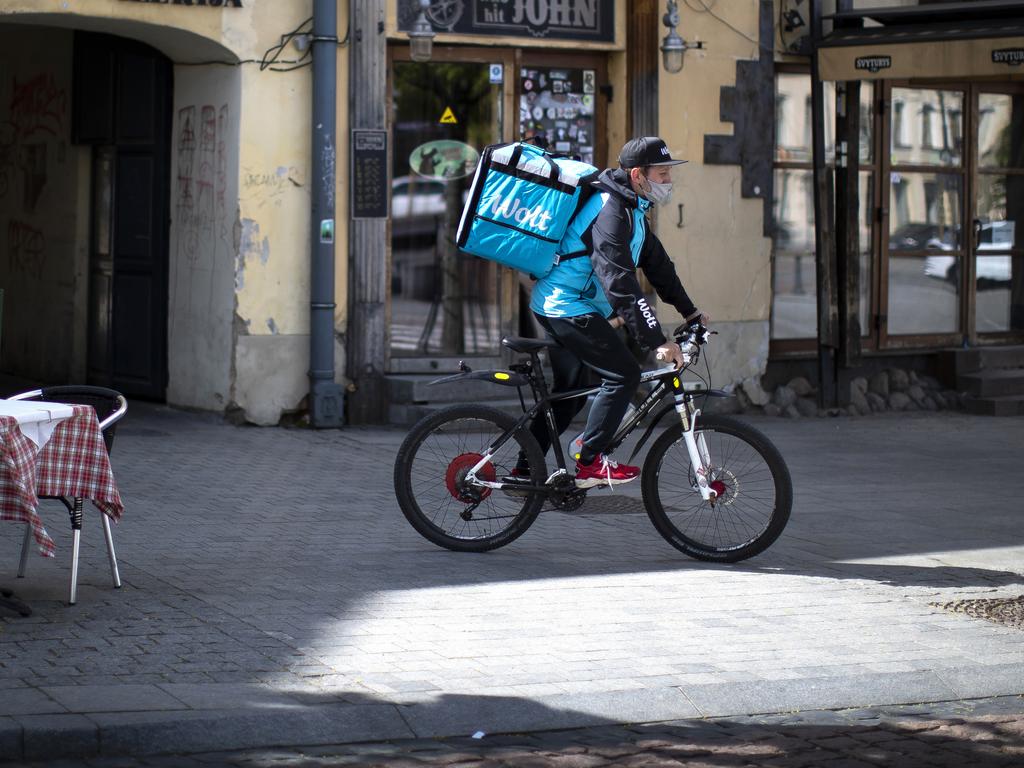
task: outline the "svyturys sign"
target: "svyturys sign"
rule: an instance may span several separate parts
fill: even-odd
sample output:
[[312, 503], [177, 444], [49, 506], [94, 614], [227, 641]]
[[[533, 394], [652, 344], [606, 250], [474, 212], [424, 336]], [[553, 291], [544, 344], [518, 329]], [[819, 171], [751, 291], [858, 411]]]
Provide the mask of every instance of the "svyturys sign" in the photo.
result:
[[[432, 0], [425, 16], [436, 32], [493, 36], [522, 36], [602, 42], [614, 42], [615, 0]], [[409, 32], [419, 13], [419, 3], [415, 0], [399, 0], [399, 29]]]
[[1005, 48], [1003, 49], [993, 50], [991, 54], [992, 63], [997, 63], [1006, 64], [1012, 66], [1018, 66], [1024, 63], [1024, 48]]
[[892, 60], [890, 56], [886, 55], [876, 55], [872, 56], [865, 56], [856, 58], [854, 67], [858, 70], [865, 70], [872, 73], [877, 72], [883, 69], [889, 69], [892, 65]]

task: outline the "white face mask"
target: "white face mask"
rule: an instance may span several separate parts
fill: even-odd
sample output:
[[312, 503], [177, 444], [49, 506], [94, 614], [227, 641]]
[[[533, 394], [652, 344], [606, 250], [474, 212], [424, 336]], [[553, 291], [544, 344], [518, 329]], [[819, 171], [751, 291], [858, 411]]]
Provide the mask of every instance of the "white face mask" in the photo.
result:
[[667, 183], [659, 183], [652, 181], [649, 177], [645, 177], [647, 188], [644, 195], [653, 203], [657, 205], [664, 205], [668, 203], [672, 196], [673, 192], [673, 185], [671, 182]]

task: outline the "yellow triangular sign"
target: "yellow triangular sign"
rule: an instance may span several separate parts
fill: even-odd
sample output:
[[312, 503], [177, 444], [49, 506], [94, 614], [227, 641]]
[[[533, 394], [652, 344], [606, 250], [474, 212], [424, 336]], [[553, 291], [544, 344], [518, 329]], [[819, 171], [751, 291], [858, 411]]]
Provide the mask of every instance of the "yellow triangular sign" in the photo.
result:
[[445, 111], [441, 117], [439, 122], [442, 124], [457, 124], [457, 120], [455, 116], [450, 107], [446, 107]]

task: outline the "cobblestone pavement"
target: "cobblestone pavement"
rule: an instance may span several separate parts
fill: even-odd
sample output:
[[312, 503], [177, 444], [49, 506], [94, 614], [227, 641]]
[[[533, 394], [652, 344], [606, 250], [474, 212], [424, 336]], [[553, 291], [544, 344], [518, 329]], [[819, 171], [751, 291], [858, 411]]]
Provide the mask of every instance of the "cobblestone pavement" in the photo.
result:
[[1024, 698], [1011, 697], [976, 701], [836, 711], [816, 711], [770, 716], [722, 718], [505, 735], [478, 734], [478, 738], [426, 739], [282, 749], [268, 749], [138, 758], [98, 758], [91, 760], [25, 764], [27, 768], [143, 768], [168, 766], [197, 768], [221, 765], [242, 768], [299, 768], [303, 766], [378, 766], [382, 768], [419, 768], [455, 766], [461, 768], [665, 768], [685, 766], [692, 768], [818, 768], [871, 768], [879, 766], [946, 768], [1016, 768], [1024, 764]]
[[70, 534], [61, 506], [41, 510], [59, 549], [55, 559], [31, 558], [26, 579], [15, 581], [21, 530], [0, 527], [0, 582], [15, 587], [36, 611], [28, 620], [0, 614], [0, 754], [27, 759], [248, 748], [283, 744], [329, 744], [690, 719], [1024, 694], [1024, 632], [937, 606], [955, 601], [1018, 597], [1024, 590], [1023, 474], [1018, 470], [1024, 420], [945, 414], [757, 422], [787, 456], [796, 489], [793, 516], [781, 539], [761, 557], [730, 567], [689, 560], [660, 539], [638, 505], [639, 487], [613, 495], [601, 491], [577, 513], [546, 512], [515, 544], [483, 556], [446, 552], [418, 537], [398, 512], [391, 481], [393, 457], [404, 433], [389, 429], [305, 430], [232, 427], [211, 417], [134, 404], [117, 437], [112, 459], [128, 512], [114, 531], [125, 587], [112, 590], [95, 510], [86, 511], [78, 606], [65, 606]]

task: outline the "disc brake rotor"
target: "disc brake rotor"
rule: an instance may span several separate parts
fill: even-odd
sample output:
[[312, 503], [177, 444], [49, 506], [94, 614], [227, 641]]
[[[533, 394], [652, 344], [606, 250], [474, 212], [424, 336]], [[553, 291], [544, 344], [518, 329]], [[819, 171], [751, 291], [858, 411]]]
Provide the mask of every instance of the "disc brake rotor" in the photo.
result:
[[739, 494], [740, 486], [739, 481], [735, 474], [727, 469], [723, 468], [717, 468], [714, 473], [717, 477], [708, 486], [717, 493], [716, 504], [727, 506], [735, 502]]
[[[448, 466], [445, 476], [445, 484], [450, 494], [457, 500], [464, 503], [480, 502], [491, 494], [490, 488], [467, 485], [466, 480], [467, 473], [482, 460], [483, 456], [477, 453], [464, 453], [453, 459]], [[493, 464], [486, 462], [476, 474], [478, 480], [493, 481], [497, 478]]]

